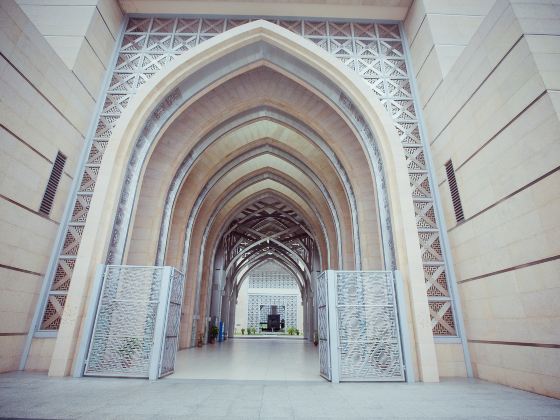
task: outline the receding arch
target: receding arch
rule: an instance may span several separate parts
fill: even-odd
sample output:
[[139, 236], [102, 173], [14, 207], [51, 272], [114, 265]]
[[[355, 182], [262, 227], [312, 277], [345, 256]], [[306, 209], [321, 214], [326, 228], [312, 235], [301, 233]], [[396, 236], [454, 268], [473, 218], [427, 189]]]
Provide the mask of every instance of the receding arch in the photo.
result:
[[[231, 300], [237, 301], [237, 295], [245, 277], [264, 260], [274, 259], [297, 279], [302, 301], [313, 293], [312, 270], [318, 269], [315, 258], [317, 251], [315, 240], [310, 237], [310, 232], [305, 226], [307, 220], [273, 192], [271, 194], [255, 199], [251, 197], [246, 198], [234, 209], [229, 212], [233, 217], [232, 221], [221, 224], [225, 229], [221, 229], [218, 238], [219, 247], [213, 247], [212, 261], [221, 261], [220, 283], [224, 289], [222, 304], [226, 309], [236, 305]], [[232, 335], [235, 316], [231, 309], [225, 313], [225, 321]], [[310, 324], [305, 324], [306, 330]], [[205, 316], [212, 315], [206, 312]], [[218, 258], [218, 252], [222, 257]], [[202, 308], [208, 310], [212, 308]]]
[[[308, 77], [318, 79], [314, 81], [324, 90], [331, 90], [330, 94], [336, 98], [339, 113], [345, 113], [345, 119], [355, 118], [358, 128], [353, 128], [358, 134], [359, 138], [363, 138], [362, 145], [374, 157], [368, 159], [374, 173], [373, 177], [378, 183], [378, 200], [384, 204], [379, 207], [382, 223], [382, 235], [390, 239], [383, 241], [386, 266], [394, 267], [393, 245], [390, 219], [388, 213], [386, 195], [386, 183], [384, 179], [382, 160], [376, 143], [371, 132], [364, 124], [363, 119], [360, 115], [356, 115], [356, 110], [341, 108], [339, 102], [343, 105], [348, 105], [345, 97], [337, 86], [320, 77], [316, 70], [311, 68], [289, 68], [293, 71], [299, 70], [301, 77], [298, 82]], [[133, 187], [130, 191], [126, 190], [121, 194], [121, 201], [118, 212], [125, 215], [121, 222], [127, 224], [126, 216], [131, 212], [135, 195], [135, 189], [138, 184], [136, 180], [148, 153], [159, 132], [153, 123], [147, 125], [135, 148], [141, 150], [131, 156], [127, 179], [135, 179], [129, 184]], [[288, 67], [294, 65], [294, 59], [289, 60], [285, 53], [275, 50], [271, 51], [271, 45], [264, 43], [251, 46], [259, 49], [261, 54], [271, 61], [275, 68], [283, 64]], [[169, 104], [175, 104], [175, 109], [181, 109], [183, 101], [181, 89], [175, 89], [172, 94], [165, 100], [166, 112], [159, 109], [155, 111], [156, 116], [162, 120], [166, 114], [166, 122], [173, 117], [175, 111]], [[125, 230], [117, 224], [112, 241], [111, 255], [121, 255], [126, 239]], [[223, 76], [223, 80], [230, 80], [230, 76]], [[249, 54], [246, 50], [248, 46], [243, 48], [245, 54]], [[271, 66], [268, 62], [260, 64], [262, 65]], [[245, 63], [247, 69], [253, 67]], [[255, 53], [254, 52], [250, 54], [251, 58]]]
[[[203, 191], [201, 191], [196, 200], [193, 209], [193, 214], [195, 214], [202, 203], [208, 192], [218, 181], [223, 180], [226, 175], [228, 175], [232, 168], [238, 168], [244, 163], [249, 162], [259, 157], [274, 156], [285, 161], [301, 170], [302, 172], [309, 176], [310, 180], [314, 182], [316, 186], [322, 193], [325, 200], [331, 212], [331, 217], [336, 227], [337, 225], [337, 212], [331, 197], [329, 195], [328, 191], [318, 178], [313, 173], [306, 173], [307, 169], [292, 156], [277, 148], [268, 144], [264, 144], [238, 156], [226, 163], [223, 167], [218, 170], [207, 184]], [[337, 227], [337, 240], [340, 240], [340, 228]], [[287, 159], [291, 159], [290, 163]]]
[[[173, 180], [166, 198], [156, 259], [156, 265], [163, 262], [172, 208], [186, 176], [196, 160], [209, 144], [227, 133], [249, 123], [263, 119], [271, 120], [290, 127], [317, 144], [329, 159], [346, 189], [345, 191], [352, 209], [353, 227], [355, 227], [354, 237], [359, 243], [359, 224], [357, 220], [356, 200], [345, 170], [327, 144], [311, 129], [288, 114], [268, 106], [262, 106], [242, 113], [220, 124], [200, 141], [194, 149], [183, 161]], [[359, 259], [359, 244], [355, 244], [356, 252]]]
[[[232, 168], [237, 167], [243, 163], [260, 156], [275, 156], [286, 161], [291, 160], [289, 163], [297, 167], [309, 177], [323, 194], [324, 199], [328, 205], [331, 212], [331, 218], [336, 228], [337, 236], [330, 241], [337, 243], [338, 261], [341, 257], [340, 241], [341, 243], [340, 228], [338, 225], [338, 217], [336, 209], [333, 203], [332, 199], [329, 195], [328, 191], [315, 174], [308, 172], [302, 163], [297, 161], [297, 158], [293, 157], [282, 150], [268, 144], [264, 144], [259, 147], [250, 150], [236, 157], [222, 167], [215, 174], [198, 196], [193, 207], [192, 214], [189, 218], [189, 225], [193, 225], [197, 212], [208, 192], [219, 180], [224, 178]], [[326, 256], [327, 261], [330, 259]], [[327, 237], [330, 235], [324, 235]]]
[[[202, 240], [199, 246], [192, 247], [190, 243], [184, 247], [185, 251], [183, 263], [185, 268], [189, 258], [192, 262], [189, 268], [194, 269], [196, 262], [196, 291], [194, 297], [196, 303], [200, 300], [200, 293], [203, 288], [205, 282], [208, 283], [208, 272], [204, 277], [203, 272], [204, 263], [205, 259], [209, 261], [208, 266], [213, 267], [213, 260], [218, 244], [217, 239], [221, 237], [222, 232], [229, 223], [230, 220], [240, 207], [246, 204], [244, 199], [237, 205], [231, 209], [227, 209], [227, 207], [239, 193], [247, 190], [252, 187], [272, 182], [283, 185], [300, 196], [305, 196], [301, 192], [298, 186], [286, 179], [280, 174], [264, 169], [248, 176], [244, 182], [232, 188], [221, 195], [217, 202], [221, 203], [218, 208], [215, 208], [208, 218], [203, 232], [200, 236]], [[218, 217], [225, 208], [227, 212], [221, 223], [217, 223]], [[206, 250], [210, 244], [214, 244], [212, 248], [207, 253]], [[190, 240], [192, 233], [186, 235], [185, 240]], [[304, 214], [318, 213], [316, 210], [311, 212], [304, 211]], [[313, 203], [306, 204], [313, 209]], [[187, 252], [194, 255], [187, 257]], [[192, 260], [193, 256], [197, 260]]]

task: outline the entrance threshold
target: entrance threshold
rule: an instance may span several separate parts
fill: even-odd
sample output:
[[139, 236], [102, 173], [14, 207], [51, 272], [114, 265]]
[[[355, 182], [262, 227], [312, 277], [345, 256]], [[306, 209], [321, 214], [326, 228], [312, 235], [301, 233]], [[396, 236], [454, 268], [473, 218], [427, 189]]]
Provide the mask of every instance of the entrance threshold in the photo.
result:
[[220, 343], [209, 344], [199, 348], [194, 348], [178, 351], [174, 374], [170, 375], [169, 379], [245, 380], [258, 381], [312, 381], [323, 382], [324, 380], [319, 374], [319, 357], [317, 347], [306, 340], [294, 338], [261, 336], [242, 338], [235, 337]]

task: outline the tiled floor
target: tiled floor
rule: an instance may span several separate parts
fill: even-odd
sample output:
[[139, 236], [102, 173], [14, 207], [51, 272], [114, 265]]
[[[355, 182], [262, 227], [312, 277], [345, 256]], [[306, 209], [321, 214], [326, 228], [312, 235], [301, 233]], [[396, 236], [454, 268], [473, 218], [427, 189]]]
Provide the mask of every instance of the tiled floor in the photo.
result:
[[[180, 354], [177, 374], [155, 382], [139, 379], [83, 378], [49, 378], [46, 374], [17, 372], [0, 375], [0, 417], [58, 419], [76, 418], [99, 419], [179, 418], [192, 419], [252, 419], [295, 418], [300, 419], [443, 418], [455, 419], [468, 418], [555, 418], [560, 419], [560, 401], [530, 393], [478, 380], [455, 379], [433, 384], [379, 383], [354, 383], [332, 384], [319, 377], [316, 351], [314, 346], [298, 341], [256, 339], [251, 341], [241, 339], [185, 351]], [[230, 379], [188, 379], [186, 378], [219, 377]]]
[[326, 382], [236, 381], [210, 380], [166, 379], [154, 382], [138, 379], [83, 378], [50, 378], [43, 374], [21, 373], [0, 374], [0, 417], [56, 419], [82, 418], [87, 419], [148, 419], [155, 418], [216, 419], [271, 419], [275, 418], [306, 419], [319, 418], [326, 419], [419, 418], [488, 418], [497, 419], [560, 418], [560, 401], [498, 385], [476, 380], [446, 380], [436, 384], [374, 383], [347, 383], [334, 385]]
[[237, 338], [199, 348], [195, 348], [180, 351], [177, 356], [175, 373], [170, 378], [246, 380], [324, 381], [319, 374], [318, 348], [306, 340], [294, 338], [277, 338], [256, 336], [252, 338]]

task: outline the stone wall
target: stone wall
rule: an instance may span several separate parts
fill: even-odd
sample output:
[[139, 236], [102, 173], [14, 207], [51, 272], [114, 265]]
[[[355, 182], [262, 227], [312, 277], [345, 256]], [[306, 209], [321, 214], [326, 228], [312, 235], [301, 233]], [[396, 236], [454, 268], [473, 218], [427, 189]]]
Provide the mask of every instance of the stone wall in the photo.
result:
[[[560, 222], [560, 119], [560, 5], [544, 1], [527, 2], [498, 0], [484, 19], [468, 17], [461, 25], [462, 17], [441, 15], [431, 16], [429, 11], [438, 1], [417, 1], [406, 22], [429, 140], [435, 165], [464, 313], [466, 329], [475, 376], [488, 380], [556, 397], [560, 396], [560, 279]], [[448, 34], [451, 41], [455, 36], [453, 26], [460, 30], [476, 27], [466, 47], [445, 49], [461, 52], [448, 60], [440, 55], [442, 43], [434, 33]], [[453, 163], [465, 218], [463, 222], [456, 222], [444, 165], [450, 158]], [[484, 6], [478, 13], [482, 16], [487, 12]], [[437, 60], [429, 57], [437, 53]]]
[[119, 33], [123, 14], [116, 0], [15, 0], [18, 4], [66, 65], [80, 81], [92, 97], [96, 98], [99, 94], [104, 76], [111, 59]]
[[[36, 308], [38, 296], [79, 161], [104, 72], [104, 68], [90, 65], [78, 57], [75, 61], [76, 68], [70, 70], [65, 59], [58, 55], [28, 17], [14, 1], [8, 0], [0, 2], [0, 203], [0, 371], [17, 370], [25, 340]], [[51, 211], [47, 216], [38, 211], [56, 157], [59, 150], [67, 158]], [[27, 368], [32, 369], [47, 369], [52, 350], [51, 339], [36, 340]], [[89, 79], [98, 80], [95, 87], [89, 83]], [[72, 21], [67, 15], [61, 14], [67, 23]]]

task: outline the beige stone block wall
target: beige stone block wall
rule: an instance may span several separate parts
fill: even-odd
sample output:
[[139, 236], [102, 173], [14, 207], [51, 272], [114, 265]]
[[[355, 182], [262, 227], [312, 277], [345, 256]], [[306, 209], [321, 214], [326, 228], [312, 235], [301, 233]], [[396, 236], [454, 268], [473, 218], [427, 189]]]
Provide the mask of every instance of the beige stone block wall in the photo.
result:
[[50, 338], [37, 338], [33, 340], [31, 348], [29, 353], [28, 360], [26, 367], [26, 370], [35, 371], [44, 371], [48, 370], [51, 361], [53, 350], [54, 350], [55, 340]]
[[[104, 68], [88, 62], [81, 77], [66, 66], [67, 57], [60, 57], [19, 6], [12, 0], [0, 2], [0, 138], [0, 364], [0, 371], [17, 370], [23, 347], [36, 307], [44, 276], [81, 154], [99, 88], [95, 87], [95, 96], [88, 88], [88, 78], [103, 78]], [[59, 150], [67, 159], [50, 214], [45, 216], [38, 211], [56, 156]], [[54, 343], [54, 339], [36, 339], [32, 347], [32, 356], [28, 369], [48, 369], [48, 362]], [[49, 15], [36, 10], [35, 14], [47, 26]], [[82, 22], [61, 14], [61, 19], [69, 25]], [[29, 2], [27, 6], [36, 8], [49, 2]]]
[[459, 343], [437, 343], [435, 345], [438, 363], [438, 368], [440, 377], [467, 377], [465, 362], [464, 361], [462, 345]]
[[[560, 77], [560, 6], [537, 0], [530, 3], [504, 0], [498, 0], [481, 23], [468, 44], [445, 75], [440, 63], [442, 80], [432, 82], [418, 73], [424, 115], [447, 226], [475, 376], [484, 379], [552, 396], [559, 397], [560, 326], [560, 240], [560, 129], [558, 88]], [[465, 218], [464, 222], [457, 224], [454, 213], [444, 166], [452, 158]], [[427, 17], [419, 24], [419, 18], [410, 15], [406, 31], [418, 27], [416, 38], [422, 40], [421, 26], [428, 24], [432, 40], [439, 29], [430, 27], [434, 20]], [[453, 360], [452, 350], [438, 344], [439, 371], [446, 372], [443, 364]], [[418, 58], [427, 57], [424, 64], [436, 68], [438, 63], [431, 63], [423, 43], [412, 43], [412, 54]]]
[[18, 4], [55, 51], [86, 89], [88, 93], [95, 100], [99, 94], [104, 75], [111, 58], [114, 49], [123, 15], [117, 0], [16, 0]]
[[494, 0], [418, 0], [413, 2], [404, 21], [405, 34], [408, 40], [411, 50], [412, 66], [416, 77], [422, 107], [428, 102], [439, 84], [449, 72], [475, 33], [494, 3]]
[[14, 366], [17, 366], [19, 362], [21, 349], [26, 339], [25, 334], [17, 334], [19, 335], [0, 336], [0, 348], [3, 350], [0, 354], [0, 371], [3, 372], [14, 370]]

